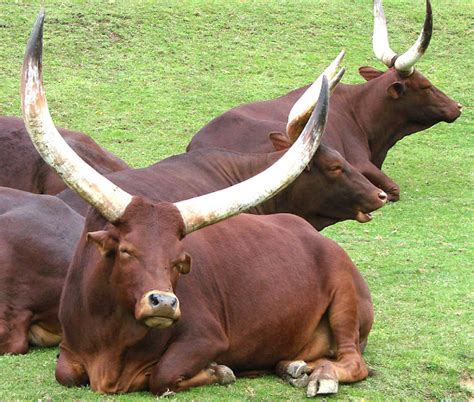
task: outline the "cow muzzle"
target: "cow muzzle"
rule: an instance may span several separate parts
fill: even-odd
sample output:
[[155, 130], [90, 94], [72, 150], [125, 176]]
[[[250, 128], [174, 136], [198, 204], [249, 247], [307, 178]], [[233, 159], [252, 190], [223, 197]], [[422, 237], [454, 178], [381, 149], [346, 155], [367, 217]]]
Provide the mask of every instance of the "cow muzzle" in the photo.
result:
[[174, 324], [180, 317], [180, 312], [179, 299], [172, 293], [153, 290], [146, 293], [137, 304], [135, 310], [135, 318], [151, 328], [157, 328], [164, 329]]
[[458, 119], [462, 113], [463, 109], [463, 106], [459, 103], [452, 102], [456, 104], [451, 106], [445, 116], [444, 121], [448, 123], [451, 123]]
[[[387, 202], [388, 198], [387, 194], [383, 191], [379, 190], [377, 190], [373, 197], [374, 201], [373, 205], [372, 205], [370, 210], [371, 212], [376, 210], [384, 206]], [[372, 216], [370, 212], [365, 212], [361, 209], [357, 211], [355, 219], [360, 223], [364, 223], [368, 222], [372, 220]]]

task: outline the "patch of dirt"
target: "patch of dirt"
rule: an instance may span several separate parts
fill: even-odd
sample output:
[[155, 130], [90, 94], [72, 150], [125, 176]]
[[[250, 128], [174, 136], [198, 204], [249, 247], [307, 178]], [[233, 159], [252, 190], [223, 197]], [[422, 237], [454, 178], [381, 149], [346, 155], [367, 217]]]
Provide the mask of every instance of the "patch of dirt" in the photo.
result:
[[474, 378], [471, 376], [463, 376], [465, 377], [461, 377], [459, 384], [462, 389], [466, 390], [472, 394], [474, 394]]

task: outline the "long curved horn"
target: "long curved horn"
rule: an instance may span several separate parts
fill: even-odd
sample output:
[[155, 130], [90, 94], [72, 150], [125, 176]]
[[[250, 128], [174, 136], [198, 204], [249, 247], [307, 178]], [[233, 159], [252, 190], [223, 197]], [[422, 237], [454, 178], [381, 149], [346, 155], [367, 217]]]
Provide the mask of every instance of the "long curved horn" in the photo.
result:
[[286, 131], [288, 137], [293, 143], [298, 138], [305, 126], [314, 108], [320, 93], [321, 88], [322, 78], [324, 75], [328, 78], [330, 91], [332, 92], [344, 75], [345, 69], [343, 68], [338, 72], [339, 67], [345, 55], [345, 51], [343, 49], [334, 60], [307, 90], [302, 95], [293, 106], [289, 113]]
[[413, 72], [413, 68], [417, 61], [423, 56], [429, 45], [432, 35], [433, 24], [432, 11], [430, 0], [426, 0], [426, 11], [424, 25], [422, 30], [415, 44], [407, 51], [397, 58], [394, 65], [395, 69], [402, 72], [406, 72], [410, 74]]
[[303, 132], [298, 139], [284, 155], [271, 166], [257, 175], [245, 181], [225, 189], [198, 197], [183, 201], [174, 204], [180, 212], [185, 224], [185, 232], [189, 233], [205, 226], [215, 223], [239, 213], [268, 199], [287, 186], [302, 172], [311, 160], [318, 147], [325, 128], [327, 116], [329, 96], [328, 82], [325, 75], [322, 79], [321, 89], [317, 104]]
[[406, 52], [399, 56], [391, 49], [389, 45], [386, 21], [381, 0], [374, 0], [374, 21], [373, 44], [373, 49], [376, 57], [388, 67], [394, 66], [396, 70], [409, 75], [414, 72], [414, 65], [422, 56], [428, 47], [432, 34], [433, 21], [432, 20], [432, 10], [430, 0], [426, 0], [426, 11], [424, 25], [422, 30], [415, 44]]
[[23, 117], [28, 132], [34, 145], [42, 157], [60, 176], [67, 185], [102, 214], [109, 222], [115, 222], [120, 218], [133, 197], [118, 187], [100, 174], [81, 159], [67, 144], [57, 130], [50, 115], [44, 91], [42, 75], [42, 44], [44, 17], [44, 10], [40, 11], [28, 42], [21, 74], [21, 98]]
[[373, 42], [373, 50], [377, 58], [388, 67], [392, 67], [392, 60], [397, 56], [395, 52], [391, 49], [389, 45], [387, 25], [385, 16], [381, 0], [374, 0], [373, 7], [374, 19]]

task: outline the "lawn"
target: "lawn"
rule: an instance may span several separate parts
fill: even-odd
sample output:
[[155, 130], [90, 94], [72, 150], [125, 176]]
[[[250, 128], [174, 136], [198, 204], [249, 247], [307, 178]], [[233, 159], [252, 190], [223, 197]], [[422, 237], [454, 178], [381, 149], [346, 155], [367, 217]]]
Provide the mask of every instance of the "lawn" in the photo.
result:
[[[120, 1], [108, 0], [46, 1], [44, 69], [45, 85], [51, 112], [57, 125], [88, 133], [103, 146], [138, 168], [183, 151], [193, 134], [213, 117], [234, 106], [245, 102], [276, 97], [313, 80], [343, 47], [347, 51], [345, 83], [361, 83], [356, 69], [363, 64], [384, 68], [374, 57], [371, 47], [371, 0], [255, 1]], [[442, 124], [403, 140], [390, 152], [383, 170], [402, 186], [402, 201], [379, 210], [370, 224], [347, 222], [326, 229], [323, 233], [339, 242], [349, 253], [371, 286], [376, 318], [364, 359], [376, 375], [360, 383], [342, 386], [336, 399], [469, 399], [474, 386], [473, 271], [473, 120], [472, 73], [474, 3], [469, 0], [433, 1], [435, 29], [430, 49], [417, 66], [436, 86], [465, 106], [463, 115], [453, 125]], [[0, 356], [0, 400], [23, 399], [105, 399], [87, 389], [67, 389], [54, 382], [54, 371], [57, 349], [34, 349], [26, 356]], [[39, 8], [38, 1], [0, 0], [0, 114], [19, 115], [19, 75], [25, 44]], [[305, 391], [292, 388], [274, 377], [239, 380], [234, 385], [201, 387], [175, 396], [176, 400], [303, 400]], [[392, 48], [403, 51], [414, 42], [423, 22], [423, 0], [385, 0]], [[154, 399], [150, 394], [142, 393], [116, 397], [123, 400]]]

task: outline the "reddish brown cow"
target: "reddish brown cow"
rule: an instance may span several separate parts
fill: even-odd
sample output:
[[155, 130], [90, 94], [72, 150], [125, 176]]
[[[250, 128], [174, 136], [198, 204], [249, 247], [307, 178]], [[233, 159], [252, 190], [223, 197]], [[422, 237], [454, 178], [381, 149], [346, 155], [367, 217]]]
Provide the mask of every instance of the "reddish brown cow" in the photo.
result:
[[[28, 45], [22, 72], [22, 108], [27, 129], [38, 150], [67, 183], [95, 208], [87, 215], [85, 227], [69, 270], [61, 300], [60, 317], [64, 336], [56, 373], [57, 379], [66, 386], [90, 382], [93, 389], [105, 392], [113, 392], [147, 389], [160, 394], [169, 389], [178, 391], [198, 385], [231, 381], [233, 376], [226, 363], [239, 371], [274, 369], [300, 383], [307, 382], [303, 376], [310, 372], [308, 394], [334, 392], [338, 380], [350, 382], [366, 378], [367, 371], [361, 355], [372, 321], [372, 308], [367, 287], [344, 252], [331, 241], [323, 238], [301, 219], [290, 215], [257, 216], [243, 215], [199, 231], [203, 227], [217, 223], [265, 200], [293, 180], [309, 163], [319, 143], [324, 128], [328, 102], [328, 81], [323, 77], [319, 100], [303, 132], [288, 152], [273, 165], [256, 176], [227, 189], [172, 204], [160, 202], [160, 191], [151, 185], [144, 194], [133, 196], [96, 172], [67, 147], [52, 122], [44, 95], [41, 71], [42, 32], [44, 16], [42, 11], [35, 25]], [[190, 272], [192, 264], [195, 272], [188, 281], [179, 280], [179, 276]], [[308, 359], [306, 363], [294, 359]]]
[[[419, 59], [428, 46], [432, 31], [432, 15], [430, 2], [427, 0], [425, 24], [421, 35], [416, 44], [405, 54], [398, 56], [388, 47], [385, 19], [380, 0], [375, 0], [374, 5], [375, 24], [374, 33], [374, 49], [376, 56], [390, 68], [386, 72], [378, 71], [371, 67], [360, 67], [359, 72], [368, 81], [364, 84], [356, 85], [338, 85], [330, 101], [330, 110], [327, 128], [323, 143], [335, 149], [350, 163], [364, 174], [373, 184], [386, 192], [391, 202], [399, 199], [399, 186], [380, 170], [389, 149], [405, 136], [428, 128], [440, 122], [453, 122], [460, 116], [461, 106], [444, 94], [428, 81], [421, 73], [413, 68], [414, 63]], [[268, 133], [274, 130], [285, 134], [287, 117], [292, 106], [309, 87], [303, 87], [274, 100], [247, 104], [232, 109], [217, 117], [199, 131], [188, 146], [188, 150], [206, 147], [217, 147], [247, 152], [267, 152], [272, 150], [272, 144], [268, 139]]]
[[[64, 190], [66, 186], [59, 176], [41, 158], [31, 142], [22, 120], [15, 117], [0, 117], [0, 172], [0, 186], [13, 188], [33, 193], [46, 194], [56, 194]], [[68, 144], [90, 165], [103, 174], [114, 172], [128, 168], [127, 164], [119, 158], [101, 147], [89, 137], [83, 133], [70, 131], [65, 129], [59, 129], [59, 131]]]
[[[373, 321], [373, 310], [367, 286], [348, 256], [337, 244], [319, 234], [306, 222], [292, 215], [253, 216], [245, 214], [195, 232], [179, 241], [183, 233], [183, 224], [176, 209], [170, 204], [151, 204], [136, 196], [118, 225], [104, 225], [104, 220], [96, 213], [88, 215], [86, 226], [92, 241], [82, 238], [67, 277], [60, 308], [60, 319], [64, 334], [56, 370], [57, 381], [68, 386], [90, 385], [94, 391], [109, 393], [149, 390], [156, 394], [214, 383], [224, 384], [234, 380], [232, 372], [275, 371], [295, 386], [308, 386], [308, 394], [336, 392], [337, 381], [352, 382], [364, 379], [368, 373], [361, 354]], [[165, 295], [155, 295], [153, 289], [169, 289]]]
[[0, 353], [27, 353], [29, 343], [41, 346], [51, 346], [59, 344], [61, 333], [58, 317], [59, 298], [68, 267], [73, 255], [74, 249], [83, 228], [84, 219], [56, 197], [45, 195], [38, 195], [7, 188], [0, 188], [0, 274]]

